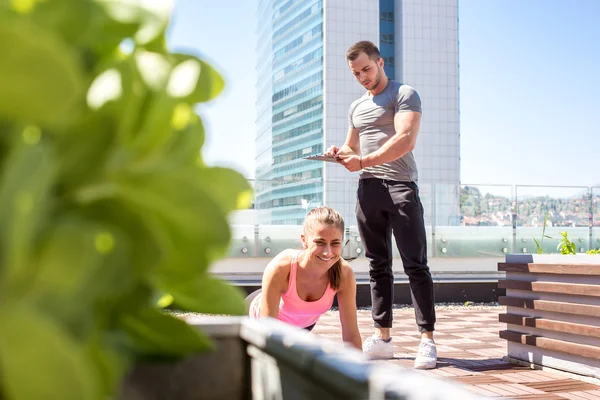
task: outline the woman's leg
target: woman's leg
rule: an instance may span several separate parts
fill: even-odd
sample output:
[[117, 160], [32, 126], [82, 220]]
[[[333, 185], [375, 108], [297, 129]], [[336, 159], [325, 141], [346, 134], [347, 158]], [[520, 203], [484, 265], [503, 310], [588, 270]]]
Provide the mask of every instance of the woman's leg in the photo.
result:
[[258, 289], [251, 293], [245, 298], [245, 302], [247, 311], [248, 311], [251, 304], [255, 297], [256, 298], [262, 291], [262, 289]]

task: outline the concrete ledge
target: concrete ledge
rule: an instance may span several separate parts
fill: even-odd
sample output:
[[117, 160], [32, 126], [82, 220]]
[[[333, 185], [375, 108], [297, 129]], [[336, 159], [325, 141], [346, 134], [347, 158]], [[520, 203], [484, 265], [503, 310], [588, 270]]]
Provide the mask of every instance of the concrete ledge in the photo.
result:
[[432, 400], [459, 399], [470, 400], [483, 399], [458, 384], [424, 375], [413, 370], [404, 369], [394, 365], [367, 361], [360, 351], [310, 335], [306, 332], [272, 319], [265, 319], [258, 321], [247, 319], [242, 322], [241, 337], [251, 347], [253, 394], [254, 398], [297, 399], [311, 398], [326, 399], [394, 399], [413, 400], [428, 399]]

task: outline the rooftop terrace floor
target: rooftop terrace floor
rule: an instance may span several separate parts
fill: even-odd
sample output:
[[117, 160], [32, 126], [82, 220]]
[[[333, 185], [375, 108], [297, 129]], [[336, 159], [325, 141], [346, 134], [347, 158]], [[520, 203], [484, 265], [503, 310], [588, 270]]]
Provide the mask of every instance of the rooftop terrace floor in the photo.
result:
[[[438, 352], [438, 368], [421, 372], [464, 384], [470, 390], [486, 397], [502, 399], [542, 399], [547, 400], [578, 399], [600, 399], [600, 385], [593, 384], [594, 380], [581, 378], [554, 370], [535, 370], [528, 367], [514, 365], [502, 360], [506, 353], [506, 341], [499, 338], [498, 331], [505, 329], [507, 324], [498, 322], [498, 314], [504, 312], [505, 308], [501, 306], [479, 307], [438, 307], [435, 339]], [[406, 308], [394, 309], [394, 325], [392, 332], [395, 352], [394, 359], [376, 362], [391, 363], [407, 368], [412, 368], [419, 342], [419, 338], [414, 319], [414, 309]], [[317, 335], [335, 341], [341, 341], [341, 330], [337, 311], [329, 311], [317, 324], [313, 331]], [[369, 310], [358, 310], [359, 328], [364, 340], [373, 333], [373, 324]]]

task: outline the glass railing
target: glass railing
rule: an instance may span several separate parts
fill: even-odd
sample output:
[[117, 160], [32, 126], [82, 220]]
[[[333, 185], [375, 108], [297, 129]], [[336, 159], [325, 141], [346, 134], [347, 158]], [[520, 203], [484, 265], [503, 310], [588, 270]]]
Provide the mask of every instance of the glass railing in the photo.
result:
[[[502, 257], [508, 253], [536, 253], [539, 245], [545, 253], [556, 253], [561, 239], [561, 232], [567, 231], [569, 239], [575, 243], [578, 252], [600, 248], [600, 187], [563, 187], [476, 185], [421, 184], [418, 191], [424, 210], [429, 257], [461, 258], [486, 257]], [[270, 257], [287, 248], [301, 248], [302, 221], [307, 212], [320, 205], [328, 205], [337, 209], [344, 217], [347, 225], [344, 258], [363, 257], [364, 251], [358, 232], [354, 214], [357, 180], [325, 180], [308, 177], [302, 179], [250, 181], [256, 192], [255, 201], [251, 209], [238, 211], [231, 215], [232, 241], [229, 254], [231, 258]], [[392, 238], [392, 252], [395, 258], [400, 256]], [[545, 220], [546, 228], [542, 235]]]
[[596, 249], [600, 248], [600, 187], [592, 187], [591, 190], [592, 220], [591, 225], [592, 234], [591, 247]]
[[[517, 186], [516, 190], [517, 212], [516, 241], [516, 252], [523, 253], [536, 253], [539, 245], [545, 253], [557, 252], [557, 247], [561, 241], [561, 232], [568, 232], [568, 238], [574, 242], [579, 252], [585, 252], [592, 246], [591, 239], [592, 214], [591, 203], [591, 189], [587, 187], [553, 187]], [[546, 219], [546, 227], [542, 238], [542, 232], [544, 223]]]

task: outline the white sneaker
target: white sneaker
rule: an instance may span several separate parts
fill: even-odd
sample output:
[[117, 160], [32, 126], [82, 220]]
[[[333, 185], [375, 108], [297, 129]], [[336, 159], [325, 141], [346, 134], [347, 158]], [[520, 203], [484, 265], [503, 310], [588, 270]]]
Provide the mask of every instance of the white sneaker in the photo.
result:
[[363, 344], [363, 352], [367, 358], [372, 359], [390, 359], [394, 357], [393, 347], [391, 339], [387, 342], [386, 342], [376, 335], [373, 335], [365, 340]]
[[415, 358], [414, 367], [416, 369], [432, 369], [436, 367], [437, 359], [437, 353], [436, 346], [432, 340], [428, 339], [423, 339], [420, 344], [417, 357]]

